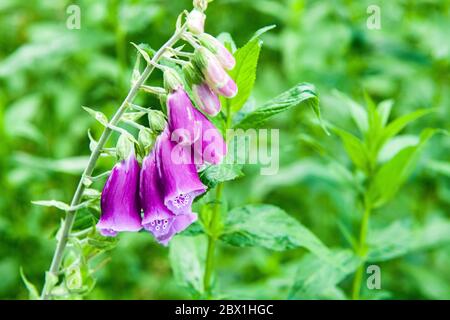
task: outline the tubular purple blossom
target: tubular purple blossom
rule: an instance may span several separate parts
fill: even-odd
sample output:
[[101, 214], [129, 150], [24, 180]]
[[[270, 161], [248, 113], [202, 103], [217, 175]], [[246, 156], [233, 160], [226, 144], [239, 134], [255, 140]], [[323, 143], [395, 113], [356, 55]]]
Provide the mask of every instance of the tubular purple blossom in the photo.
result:
[[141, 223], [140, 209], [138, 189], [139, 183], [139, 165], [133, 153], [127, 159], [116, 164], [104, 187], [101, 197], [101, 206], [102, 214], [99, 221], [96, 226], [100, 233], [105, 236], [115, 236], [118, 232], [127, 231], [138, 231], [142, 228]]
[[144, 213], [142, 225], [147, 231], [151, 232], [158, 242], [167, 245], [171, 238], [177, 233], [182, 231], [198, 218], [196, 215], [190, 212], [190, 207], [187, 212], [177, 216], [166, 207], [163, 202], [162, 186], [163, 182], [159, 177], [156, 162], [156, 151], [154, 149], [153, 152], [143, 160], [140, 182], [140, 197], [142, 206]]
[[233, 69], [236, 63], [235, 59], [233, 56], [218, 39], [206, 33], [202, 33], [199, 37], [200, 43], [213, 53], [218, 60], [225, 69], [229, 70]]
[[223, 159], [227, 152], [227, 147], [225, 142], [221, 134], [217, 129], [206, 116], [203, 115], [200, 111], [196, 110], [195, 113], [196, 119], [200, 122], [201, 126], [201, 134], [200, 138], [194, 145], [194, 164], [201, 165], [205, 163], [213, 164], [217, 164], [221, 163]]
[[157, 159], [157, 165], [161, 179], [164, 181], [163, 185], [164, 203], [173, 213], [177, 215], [189, 212], [193, 201], [196, 197], [206, 191], [206, 187], [200, 181], [195, 165], [191, 160], [190, 147], [176, 145], [169, 137], [170, 133], [167, 130], [161, 134], [158, 140]]
[[182, 87], [169, 94], [167, 100], [167, 106], [169, 122], [169, 128], [179, 144], [186, 145], [190, 145], [196, 141], [199, 137], [200, 133], [199, 127], [194, 115], [194, 111], [195, 109], [187, 94]]

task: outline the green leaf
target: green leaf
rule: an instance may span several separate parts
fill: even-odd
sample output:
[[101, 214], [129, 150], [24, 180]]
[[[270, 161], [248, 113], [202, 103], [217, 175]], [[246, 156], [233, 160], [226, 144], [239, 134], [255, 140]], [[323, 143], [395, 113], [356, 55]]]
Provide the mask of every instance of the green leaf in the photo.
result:
[[371, 202], [374, 207], [379, 207], [391, 199], [398, 190], [403, 182], [407, 179], [415, 164], [417, 156], [425, 143], [436, 133], [436, 129], [426, 129], [421, 134], [419, 143], [414, 146], [407, 147], [399, 152], [390, 160], [382, 166], [376, 174], [369, 188], [369, 195]]
[[351, 117], [357, 126], [361, 133], [365, 133], [369, 127], [369, 122], [367, 113], [364, 107], [357, 103], [353, 100], [341, 92], [333, 89], [333, 94], [339, 99], [344, 102], [349, 109]]
[[422, 225], [414, 225], [411, 220], [403, 220], [395, 222], [383, 229], [369, 232], [368, 241], [369, 252], [368, 253], [368, 262], [376, 262], [385, 261], [400, 257], [413, 252], [450, 244], [450, 221], [444, 218], [434, 217]]
[[334, 131], [338, 134], [342, 141], [347, 154], [350, 158], [356, 167], [360, 169], [364, 172], [367, 172], [369, 167], [369, 157], [365, 146], [361, 140], [352, 134], [344, 130], [339, 129], [335, 128]]
[[220, 238], [229, 244], [242, 247], [257, 246], [279, 251], [300, 247], [304, 247], [313, 253], [320, 256], [326, 256], [330, 250], [309, 230], [281, 209], [271, 205], [260, 204], [258, 205], [249, 205], [233, 209], [226, 216], [223, 233]]
[[301, 83], [267, 102], [261, 107], [246, 114], [238, 123], [233, 126], [236, 128], [241, 128], [245, 129], [250, 128], [256, 128], [261, 126], [270, 118], [275, 115], [288, 110], [294, 107], [302, 105], [308, 106], [312, 108], [320, 121], [321, 118], [319, 106], [319, 100], [314, 85], [307, 83]]
[[227, 164], [223, 163], [218, 165], [212, 165], [203, 170], [200, 174], [200, 179], [210, 188], [212, 188], [221, 182], [233, 180], [239, 177], [243, 176], [242, 165], [236, 164]]
[[106, 116], [101, 112], [100, 111], [96, 111], [88, 107], [85, 106], [81, 107], [86, 111], [95, 119], [104, 126], [108, 126], [108, 120]]
[[396, 135], [402, 130], [411, 122], [418, 119], [423, 116], [435, 111], [435, 109], [420, 109], [408, 114], [398, 118], [393, 121], [386, 126], [383, 131], [380, 139], [378, 147], [381, 148], [382, 146], [387, 140]]
[[256, 77], [256, 72], [258, 60], [262, 43], [259, 39], [253, 39], [244, 46], [236, 51], [234, 55], [236, 60], [236, 64], [233, 70], [230, 71], [230, 75], [235, 81], [239, 91], [235, 97], [226, 101], [227, 104], [232, 113], [239, 111], [248, 99], [253, 88]]
[[33, 155], [22, 152], [18, 152], [13, 155], [13, 159], [19, 166], [31, 168], [36, 170], [40, 170], [54, 172], [70, 174], [74, 174], [78, 175], [83, 172], [89, 161], [89, 156], [80, 156], [60, 159], [56, 159], [37, 157]]
[[384, 127], [388, 122], [389, 117], [394, 101], [389, 99], [390, 100], [385, 100], [379, 103], [377, 109], [379, 116], [380, 114], [381, 122], [382, 126]]
[[206, 237], [202, 236], [190, 237], [178, 235], [178, 236], [171, 240], [170, 245], [169, 257], [173, 273], [176, 281], [181, 285], [187, 287], [190, 292], [195, 296], [201, 296], [203, 292], [203, 283], [206, 248]]
[[297, 274], [294, 280], [294, 283], [288, 295], [288, 299], [320, 299], [325, 297], [331, 292], [335, 290], [337, 285], [347, 276], [355, 271], [361, 262], [351, 251], [347, 250], [343, 251], [334, 251], [330, 257], [325, 260], [311, 254], [306, 255], [300, 262]]
[[426, 164], [427, 167], [436, 172], [445, 176], [450, 177], [450, 162], [431, 160]]
[[275, 26], [277, 25], [273, 24], [261, 28], [257, 30], [253, 36], [250, 40], [251, 41], [258, 38], [263, 34], [277, 27]]
[[25, 275], [22, 267], [20, 267], [20, 273], [22, 280], [24, 283], [28, 291], [29, 295], [29, 299], [34, 300], [39, 300], [39, 298], [40, 296], [38, 291], [34, 284], [33, 284], [27, 279]]
[[61, 201], [53, 200], [40, 200], [38, 201], [32, 201], [32, 203], [36, 205], [50, 207], [54, 207], [64, 211], [69, 211], [70, 209], [70, 205], [65, 203]]

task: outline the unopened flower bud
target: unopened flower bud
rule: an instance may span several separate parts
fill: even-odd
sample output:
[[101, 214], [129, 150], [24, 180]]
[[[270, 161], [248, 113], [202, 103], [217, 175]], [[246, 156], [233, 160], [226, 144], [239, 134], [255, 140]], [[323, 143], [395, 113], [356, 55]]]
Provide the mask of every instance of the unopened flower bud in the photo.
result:
[[202, 11], [195, 9], [194, 9], [188, 14], [187, 18], [187, 22], [188, 30], [194, 34], [200, 34], [204, 32], [204, 26], [206, 17], [204, 13]]
[[155, 133], [159, 133], [163, 131], [167, 125], [167, 123], [164, 115], [161, 111], [157, 110], [150, 110], [148, 114], [148, 119], [150, 127]]
[[141, 147], [145, 154], [148, 154], [153, 147], [155, 140], [154, 133], [148, 128], [143, 128], [139, 131], [138, 140], [138, 141]]
[[199, 39], [202, 45], [212, 52], [216, 57], [224, 68], [228, 70], [233, 69], [236, 63], [235, 59], [233, 56], [218, 39], [206, 33], [202, 33], [204, 34], [199, 35]]
[[134, 152], [134, 145], [133, 143], [126, 135], [122, 134], [119, 138], [116, 145], [116, 153], [119, 160], [120, 161], [121, 161], [128, 158], [132, 152], [133, 154]]
[[165, 89], [169, 92], [172, 92], [178, 90], [178, 89], [183, 87], [183, 82], [181, 78], [176, 71], [170, 68], [167, 68], [164, 72], [164, 85]]
[[191, 63], [189, 63], [184, 66], [183, 67], [183, 73], [187, 82], [188, 86], [193, 86], [191, 85], [199, 84], [203, 82], [203, 77], [201, 72], [196, 66]]
[[199, 108], [204, 112], [211, 116], [216, 116], [220, 112], [221, 106], [220, 101], [216, 93], [209, 87], [207, 83], [203, 82], [204, 83], [196, 84], [192, 85], [192, 91], [194, 100]]
[[237, 93], [237, 88], [234, 82], [223, 68], [222, 66], [215, 56], [207, 48], [201, 47], [196, 50], [193, 62], [198, 69], [201, 70], [206, 80], [206, 82], [209, 86], [215, 92], [224, 96], [230, 98], [234, 97]]

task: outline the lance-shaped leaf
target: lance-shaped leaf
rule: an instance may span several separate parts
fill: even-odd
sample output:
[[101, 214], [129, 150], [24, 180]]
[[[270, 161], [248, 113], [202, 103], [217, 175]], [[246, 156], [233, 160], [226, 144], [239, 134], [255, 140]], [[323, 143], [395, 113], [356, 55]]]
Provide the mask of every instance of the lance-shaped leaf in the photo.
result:
[[351, 251], [345, 250], [340, 251], [333, 251], [329, 259], [325, 260], [313, 255], [309, 254], [304, 257], [299, 264], [299, 268], [292, 287], [288, 295], [288, 299], [321, 299], [325, 298], [336, 289], [336, 286], [347, 276], [355, 271], [361, 262]]
[[84, 106], [82, 108], [90, 114], [90, 115], [104, 126], [108, 126], [108, 120], [106, 116], [101, 112], [100, 111], [96, 111], [88, 107]]
[[29, 299], [33, 300], [37, 300], [39, 299], [39, 295], [38, 291], [33, 283], [30, 282], [25, 275], [22, 267], [20, 267], [20, 273], [22, 280], [24, 283], [28, 291], [29, 295]]
[[407, 179], [415, 164], [418, 155], [425, 143], [438, 131], [434, 129], [425, 129], [421, 134], [419, 143], [414, 146], [407, 147], [400, 151], [395, 156], [382, 166], [376, 174], [369, 188], [369, 196], [374, 207], [378, 207], [382, 205], [392, 198], [406, 179]]
[[236, 51], [234, 55], [236, 60], [236, 64], [234, 68], [230, 73], [230, 75], [234, 80], [238, 88], [238, 94], [233, 98], [225, 102], [228, 104], [227, 110], [229, 108], [233, 113], [241, 109], [244, 104], [248, 99], [250, 95], [254, 85], [256, 77], [256, 72], [259, 55], [261, 49], [262, 43], [259, 39], [255, 38], [247, 43], [246, 45]]
[[450, 244], [450, 220], [448, 219], [435, 217], [430, 219], [423, 224], [419, 225], [415, 225], [411, 220], [403, 220], [397, 221], [385, 228], [380, 230], [374, 230], [369, 233], [368, 242], [369, 250], [367, 259], [371, 262], [376, 262], [385, 261], [400, 257], [415, 251], [419, 251]]
[[281, 209], [276, 206], [261, 204], [259, 205], [249, 205], [233, 209], [226, 216], [223, 233], [220, 238], [229, 244], [242, 247], [253, 246], [257, 246], [279, 251], [300, 247], [304, 247], [313, 253], [319, 256], [328, 256], [329, 250], [313, 233]]
[[243, 129], [260, 127], [269, 119], [273, 116], [297, 106], [304, 106], [311, 107], [315, 113], [317, 117], [321, 120], [319, 105], [319, 100], [315, 88], [312, 84], [304, 83], [299, 84], [269, 101], [260, 107], [246, 114], [239, 122], [234, 125], [235, 128], [243, 128]]
[[335, 128], [334, 131], [338, 134], [341, 139], [348, 156], [349, 156], [355, 166], [365, 172], [367, 172], [369, 165], [369, 156], [366, 147], [362, 141], [357, 137], [350, 133], [346, 131], [341, 129]]
[[181, 236], [176, 236], [170, 243], [170, 248], [169, 257], [174, 276], [176, 281], [187, 288], [195, 296], [200, 296], [203, 292], [203, 283], [206, 247], [206, 236], [200, 236], [191, 237]]

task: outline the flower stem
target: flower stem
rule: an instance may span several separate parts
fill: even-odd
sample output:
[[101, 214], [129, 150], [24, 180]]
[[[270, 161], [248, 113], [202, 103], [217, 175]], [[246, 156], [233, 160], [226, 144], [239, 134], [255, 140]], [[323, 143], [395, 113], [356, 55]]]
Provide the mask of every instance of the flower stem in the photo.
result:
[[215, 246], [217, 238], [215, 231], [217, 230], [217, 226], [219, 219], [220, 215], [221, 201], [223, 185], [222, 183], [217, 185], [216, 194], [216, 201], [209, 226], [208, 241], [205, 266], [204, 279], [204, 291], [209, 297], [210, 293], [211, 278], [213, 272], [214, 264], [214, 256]]
[[[81, 201], [85, 188], [84, 179], [92, 175], [99, 157], [103, 148], [111, 135], [112, 130], [109, 125], [104, 130], [95, 148], [90, 155], [87, 166], [82, 174], [71, 202], [71, 207], [77, 206]], [[72, 211], [68, 211], [57, 237], [58, 242], [54, 253], [50, 268], [48, 272], [54, 276], [58, 276], [59, 270], [70, 232], [72, 228], [76, 215], [76, 210]], [[118, 124], [129, 105], [135, 98], [141, 86], [149, 77], [155, 68], [154, 64], [148, 64], [143, 72], [138, 79], [133, 85], [122, 103], [110, 121], [110, 125], [114, 126]], [[181, 37], [185, 30], [185, 25], [175, 32], [169, 40], [157, 51], [152, 59], [153, 63], [157, 63], [167, 49], [175, 44]], [[51, 288], [46, 280], [41, 295], [41, 299], [49, 299]]]
[[364, 262], [367, 251], [366, 242], [367, 235], [368, 231], [369, 221], [371, 210], [371, 205], [366, 201], [365, 201], [363, 218], [362, 219], [360, 230], [360, 235], [358, 248], [356, 253], [363, 261], [361, 265], [358, 268], [355, 274], [353, 282], [352, 295], [352, 300], [359, 300], [362, 281], [365, 263]]

